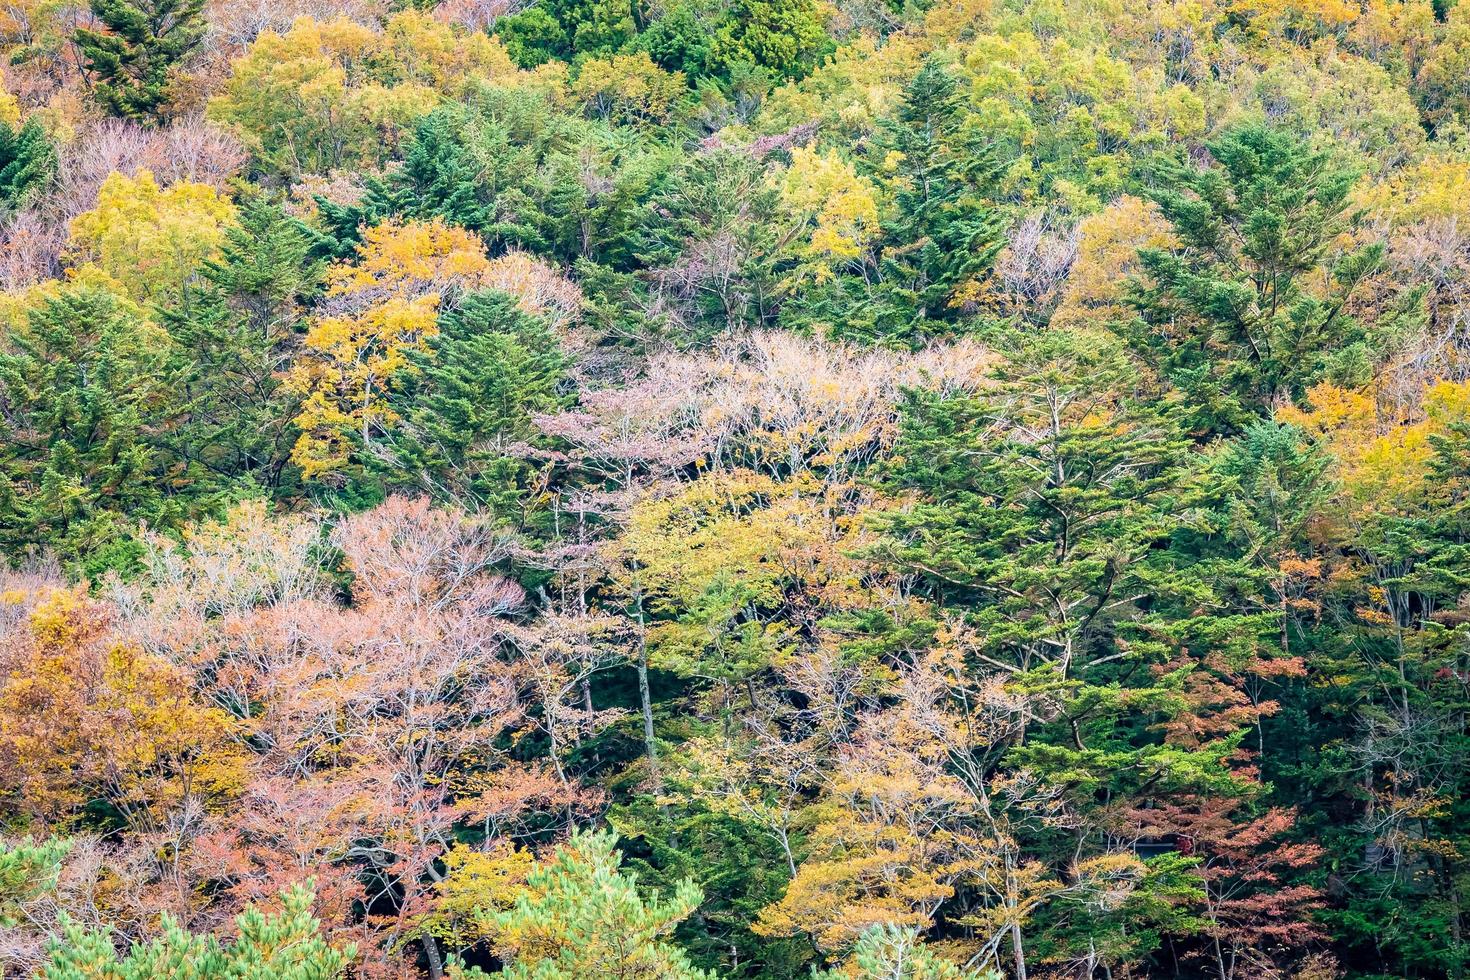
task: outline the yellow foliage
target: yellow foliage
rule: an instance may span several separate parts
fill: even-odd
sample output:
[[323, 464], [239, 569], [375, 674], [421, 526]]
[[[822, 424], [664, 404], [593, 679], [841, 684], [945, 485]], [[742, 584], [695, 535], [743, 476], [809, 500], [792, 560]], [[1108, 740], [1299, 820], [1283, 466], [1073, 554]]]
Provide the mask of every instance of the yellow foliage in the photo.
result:
[[537, 864], [532, 852], [501, 842], [487, 851], [476, 850], [463, 844], [456, 844], [442, 856], [446, 874], [436, 885], [437, 896], [434, 911], [427, 919], [424, 927], [434, 935], [460, 947], [491, 939], [494, 934], [485, 914], [509, 909], [524, 891], [527, 877]]
[[382, 33], [342, 17], [324, 22], [301, 16], [285, 34], [266, 30], [233, 65], [231, 77], [209, 108], [212, 118], [237, 125], [257, 158], [284, 173], [323, 172], [340, 166], [379, 163], [393, 152], [409, 126], [446, 96], [458, 95], [469, 81], [511, 79], [519, 74], [498, 41], [479, 33], [467, 35], [414, 9], [392, 16]]
[[989, 23], [994, 5], [993, 0], [953, 0], [945, 3], [936, 3], [927, 10], [922, 25], [924, 34], [931, 43], [951, 43], [962, 40], [969, 34]]
[[879, 119], [892, 110], [901, 97], [906, 83], [916, 74], [929, 46], [923, 38], [907, 31], [889, 36], [880, 46], [871, 36], [862, 35], [836, 51], [826, 62], [805, 79], [784, 86], [773, 92], [763, 113], [773, 124], [787, 127], [820, 120], [841, 128], [839, 138], [853, 139], [872, 130]]
[[447, 95], [454, 95], [471, 79], [493, 81], [518, 75], [518, 70], [499, 40], [482, 32], [463, 32], [421, 10], [410, 8], [391, 16], [385, 27], [385, 48], [405, 78]]
[[889, 826], [852, 819], [834, 812], [832, 821], [822, 824], [812, 843], [822, 856], [808, 859], [799, 868], [780, 901], [761, 910], [752, 930], [762, 936], [787, 936], [805, 932], [825, 951], [841, 950], [851, 945], [864, 932], [877, 924], [928, 929], [933, 910], [955, 892], [943, 868], [928, 854], [929, 844], [901, 826]]
[[[342, 299], [350, 311], [314, 320], [308, 331], [303, 352], [287, 379], [292, 388], [306, 396], [296, 422], [301, 433], [291, 455], [307, 479], [320, 479], [345, 467], [358, 440], [366, 447], [374, 434], [397, 421], [385, 397], [394, 383], [394, 377], [407, 363], [407, 355], [437, 333], [436, 318], [445, 291], [480, 283], [491, 268], [480, 240], [472, 233], [437, 220], [430, 222], [385, 222], [366, 231], [355, 263], [341, 263], [328, 273], [328, 295]], [[359, 296], [367, 305], [361, 309], [350, 309]]]
[[289, 378], [293, 388], [307, 394], [295, 422], [301, 433], [291, 455], [307, 479], [318, 479], [346, 464], [354, 433], [360, 432], [363, 443], [368, 441], [374, 428], [385, 428], [397, 419], [383, 397], [393, 375], [407, 363], [407, 350], [420, 348], [424, 340], [436, 334], [438, 295], [432, 294], [409, 300], [395, 297], [356, 316], [325, 317], [314, 322], [307, 335], [304, 356]]
[[[0, 87], [0, 124], [13, 127], [19, 125], [22, 116], [18, 100], [8, 92]], [[3, 81], [3, 76], [0, 76], [0, 81]]]
[[104, 610], [80, 589], [57, 589], [39, 601], [29, 614], [29, 647], [5, 651], [8, 675], [0, 679], [0, 756], [9, 761], [0, 779], [0, 789], [15, 795], [17, 806], [43, 820], [61, 820], [99, 794], [130, 817], [157, 816], [191, 798], [212, 808], [239, 794], [246, 779], [244, 755], [234, 741], [238, 723], [222, 711], [199, 702], [187, 673], [158, 657], [111, 638]]
[[666, 120], [675, 102], [685, 92], [685, 81], [682, 72], [669, 73], [654, 63], [646, 52], [628, 55], [615, 55], [608, 59], [593, 59], [583, 63], [572, 86], [572, 93], [589, 110], [602, 118], [629, 121], [641, 120], [659, 122]]
[[215, 254], [235, 216], [234, 206], [209, 185], [182, 181], [161, 189], [150, 171], [142, 170], [134, 178], [113, 172], [101, 186], [96, 207], [71, 220], [71, 242], [75, 255], [107, 276], [116, 291], [140, 302], [156, 302], [175, 296], [204, 261]]
[[833, 267], [860, 259], [878, 233], [878, 213], [872, 185], [856, 174], [852, 165], [832, 152], [823, 154], [807, 147], [797, 147], [792, 152], [793, 161], [784, 178], [781, 189], [782, 203], [797, 221], [812, 228], [807, 243], [801, 250], [804, 273], [811, 273], [819, 280], [831, 277]]
[[1307, 393], [1311, 409], [1283, 408], [1276, 416], [1322, 439], [1333, 453], [1341, 486], [1341, 504], [1349, 521], [1356, 522], [1374, 514], [1402, 513], [1433, 498], [1435, 488], [1429, 484], [1429, 466], [1435, 451], [1430, 437], [1446, 432], [1450, 425], [1470, 419], [1470, 383], [1440, 381], [1427, 390], [1419, 418], [1388, 415], [1370, 391], [1344, 389], [1326, 383], [1315, 386]]
[[1100, 213], [1087, 217], [1081, 224], [1077, 257], [1068, 278], [1061, 303], [1053, 318], [1053, 325], [1069, 327], [1101, 326], [1112, 320], [1123, 319], [1133, 315], [1122, 301], [1126, 278], [1138, 271], [1137, 253], [1140, 248], [1167, 248], [1173, 243], [1168, 225], [1153, 204], [1131, 196], [1122, 196]]
[[1352, 23], [1359, 16], [1361, 9], [1359, 5], [1348, 0], [1234, 0], [1232, 10], [1248, 20], [1254, 30], [1272, 33], [1289, 33], [1294, 37], [1328, 32]]
[[689, 675], [734, 679], [761, 668], [778, 654], [787, 641], [780, 623], [753, 622], [746, 613], [779, 607], [787, 584], [799, 582], [814, 584], [821, 572], [811, 561], [823, 551], [826, 527], [815, 504], [767, 477], [745, 471], [712, 473], [672, 497], [645, 500], [635, 507], [622, 543], [638, 566], [638, 577], [651, 611], [673, 617], [652, 626], [648, 640], [657, 660], [668, 669]]
[[1382, 182], [1364, 187], [1358, 196], [1358, 203], [1374, 215], [1397, 227], [1407, 226], [1423, 220], [1442, 218], [1470, 218], [1470, 162], [1458, 154], [1439, 152], [1409, 164], [1393, 173]]
[[401, 297], [422, 293], [426, 288], [439, 292], [449, 287], [476, 281], [490, 268], [483, 243], [471, 232], [436, 219], [428, 222], [383, 222], [365, 231], [354, 262], [338, 264], [328, 275], [328, 294], [340, 296], [359, 292], [388, 293]]

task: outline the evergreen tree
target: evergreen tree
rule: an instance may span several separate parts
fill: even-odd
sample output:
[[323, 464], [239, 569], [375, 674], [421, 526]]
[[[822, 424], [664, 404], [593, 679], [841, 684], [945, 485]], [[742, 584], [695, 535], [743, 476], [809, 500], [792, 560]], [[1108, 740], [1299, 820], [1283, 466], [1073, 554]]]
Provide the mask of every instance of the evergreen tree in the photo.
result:
[[894, 187], [893, 215], [884, 225], [878, 329], [882, 335], [906, 338], [936, 333], [956, 319], [1005, 242], [1003, 220], [986, 205], [983, 193], [995, 170], [990, 152], [963, 130], [965, 96], [952, 73], [931, 57], [924, 64], [907, 89], [894, 117], [885, 122], [876, 140], [876, 164], [895, 160], [895, 170], [883, 175]]
[[0, 842], [0, 928], [12, 929], [22, 925], [30, 904], [53, 897], [61, 870], [62, 862], [71, 848], [67, 841], [52, 838], [38, 843], [23, 839], [14, 843]]
[[[919, 578], [939, 608], [965, 625], [964, 661], [978, 679], [1001, 671], [1008, 694], [1022, 705], [1011, 742], [984, 746], [966, 763], [998, 781], [1019, 770], [1038, 780], [1082, 822], [1181, 796], [1234, 799], [1251, 791], [1230, 763], [1248, 732], [1235, 687], [1239, 664], [1274, 634], [1275, 615], [1232, 605], [1236, 568], [1181, 546], [1204, 520], [1197, 477], [1169, 403], [1151, 404], [1119, 343], [1105, 336], [1046, 332], [1006, 335], [1003, 346], [1012, 352], [983, 398], [911, 396], [892, 459], [884, 468], [886, 488], [914, 502], [876, 517], [886, 541], [873, 556]], [[1081, 913], [1089, 924], [1080, 930], [1059, 901], [1033, 925], [1032, 949], [1060, 958], [1097, 953], [1130, 962], [1153, 951], [1168, 926], [1194, 922], [1170, 911], [1190, 896], [1191, 863], [1148, 865], [1132, 906]], [[1041, 831], [1020, 837], [1021, 848], [1056, 867], [1058, 876], [1101, 841], [1061, 843]]]
[[178, 417], [167, 367], [170, 350], [167, 336], [122, 299], [92, 286], [75, 286], [47, 299], [30, 311], [24, 323], [9, 327], [11, 348], [0, 353], [0, 419], [0, 542], [14, 556], [29, 548], [50, 548], [93, 573], [131, 560], [131, 532], [142, 521], [153, 527], [173, 527], [200, 502], [188, 496], [188, 475], [173, 467], [156, 440]]
[[497, 21], [496, 28], [512, 57], [523, 67], [533, 67], [555, 58], [570, 60], [575, 56], [594, 57], [615, 53], [636, 36], [639, 26], [636, 19], [636, 5], [626, 0], [548, 0]]
[[778, 843], [757, 825], [700, 804], [678, 770], [661, 774], [666, 793], [687, 793], [688, 804], [677, 808], [660, 805], [658, 799], [648, 795], [613, 810], [608, 818], [629, 853], [626, 865], [635, 870], [640, 881], [667, 894], [686, 878], [695, 881], [705, 894], [698, 913], [679, 926], [673, 937], [698, 967], [717, 972], [729, 962], [761, 963], [761, 976], [773, 979], [807, 977], [814, 950], [806, 939], [755, 935], [750, 928], [760, 909], [779, 900], [790, 878], [786, 858]]
[[866, 931], [853, 949], [852, 966], [856, 969], [838, 969], [819, 974], [816, 980], [999, 980], [999, 973], [965, 970], [926, 949], [915, 930], [880, 924]]
[[[1176, 249], [1144, 249], [1139, 254], [1146, 275], [1133, 285], [1131, 300], [1140, 320], [1123, 328], [1140, 358], [1187, 397], [1190, 428], [1198, 435], [1237, 432], [1269, 411], [1278, 398], [1300, 398], [1307, 386], [1325, 377], [1348, 381], [1370, 364], [1373, 337], [1345, 308], [1355, 288], [1381, 264], [1382, 246], [1367, 246], [1331, 259], [1333, 246], [1350, 224], [1349, 199], [1356, 175], [1335, 163], [1329, 151], [1312, 149], [1293, 135], [1260, 127], [1235, 129], [1209, 144], [1215, 167], [1199, 167], [1171, 160], [1161, 165], [1152, 195], [1180, 243]], [[1317, 294], [1306, 282], [1330, 260], [1328, 288]]]
[[301, 330], [302, 304], [318, 290], [324, 268], [311, 258], [312, 234], [275, 204], [257, 196], [240, 208], [237, 224], [229, 227], [219, 257], [206, 262], [197, 284], [187, 286], [181, 306], [164, 312], [164, 321], [172, 334], [179, 363], [179, 388], [173, 395], [185, 420], [168, 435], [175, 454], [193, 464], [201, 480], [226, 487], [244, 480], [278, 493], [289, 479], [289, 455], [295, 436], [291, 421], [297, 413], [299, 400], [281, 381]]
[[544, 321], [521, 311], [512, 297], [497, 291], [471, 293], [438, 319], [438, 333], [427, 342], [426, 350], [412, 352], [397, 410], [402, 419], [394, 440], [389, 476], [416, 478], [420, 487], [484, 503], [511, 503], [524, 465], [506, 455], [511, 445], [532, 437], [531, 416], [556, 409], [561, 400], [557, 390], [567, 367], [557, 337]]
[[93, 95], [109, 114], [128, 119], [157, 121], [172, 99], [173, 73], [203, 39], [206, 29], [203, 13], [206, 0], [91, 0], [91, 11], [106, 30], [78, 29], [73, 37], [93, 77]]
[[310, 912], [314, 897], [310, 887], [298, 886], [282, 894], [282, 911], [268, 915], [252, 906], [236, 918], [237, 937], [226, 946], [213, 936], [191, 935], [165, 912], [160, 937], [137, 945], [120, 958], [108, 933], [89, 930], [77, 923], [65, 922], [61, 934], [52, 941], [50, 961], [41, 972], [45, 980], [92, 980], [101, 976], [121, 980], [232, 980], [236, 978], [270, 978], [274, 980], [331, 980], [344, 975], [355, 954], [354, 947], [335, 948], [320, 936], [320, 925]]
[[[1315, 662], [1336, 688], [1332, 699], [1302, 699], [1311, 728], [1294, 759], [1299, 767], [1281, 766], [1285, 779], [1310, 772], [1313, 792], [1336, 806], [1369, 792], [1382, 824], [1365, 821], [1321, 828], [1332, 854], [1364, 854], [1361, 872], [1345, 883], [1339, 906], [1325, 913], [1349, 947], [1385, 958], [1386, 975], [1457, 977], [1470, 965], [1470, 941], [1461, 922], [1470, 876], [1470, 686], [1465, 683], [1470, 632], [1464, 597], [1470, 590], [1470, 423], [1459, 419], [1430, 439], [1429, 479], [1422, 496], [1405, 507], [1376, 516], [1353, 537], [1372, 588], [1369, 601], [1388, 612], [1378, 617], [1360, 614], [1360, 621], [1319, 639]], [[1358, 724], [1345, 729], [1337, 724], [1335, 705], [1351, 701]], [[1400, 835], [1424, 843], [1396, 855]], [[1292, 799], [1308, 795], [1294, 783]]]
[[696, 155], [674, 166], [646, 205], [645, 219], [638, 231], [638, 260], [656, 276], [662, 269], [681, 268], [679, 296], [687, 298], [689, 311], [682, 319], [687, 329], [675, 342], [689, 344], [704, 341], [722, 331], [762, 323], [771, 313], [777, 286], [772, 260], [777, 232], [768, 218], [779, 206], [778, 194], [766, 179], [761, 164], [744, 153], [723, 150]]
[[[609, 833], [581, 833], [557, 849], [551, 861], [533, 871], [513, 907], [503, 912], [487, 914], [487, 923], [494, 934], [496, 953], [507, 965], [500, 975], [510, 980], [556, 980], [596, 976], [626, 980], [712, 980], [712, 976], [693, 967], [682, 951], [663, 939], [700, 904], [700, 890], [690, 881], [681, 882], [667, 899], [643, 898], [633, 877], [621, 871], [615, 836]], [[465, 976], [483, 978], [485, 974], [473, 969]]]
[[479, 232], [489, 223], [491, 215], [488, 187], [465, 139], [466, 115], [462, 108], [451, 106], [431, 112], [420, 122], [406, 150], [403, 165], [385, 177], [369, 176], [361, 201], [343, 206], [321, 198], [316, 201], [327, 231], [323, 243], [325, 253], [335, 257], [347, 257], [361, 240], [360, 230], [388, 218], [428, 220], [436, 218]]
[[44, 189], [56, 175], [57, 156], [53, 145], [37, 117], [33, 116], [17, 129], [0, 120], [0, 214], [19, 206], [31, 195]]

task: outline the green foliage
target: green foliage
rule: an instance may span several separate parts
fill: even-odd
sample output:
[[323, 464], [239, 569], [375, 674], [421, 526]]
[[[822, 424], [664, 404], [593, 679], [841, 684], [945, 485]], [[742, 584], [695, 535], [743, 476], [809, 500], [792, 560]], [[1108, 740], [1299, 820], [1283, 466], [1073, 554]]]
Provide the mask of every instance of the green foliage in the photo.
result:
[[710, 78], [727, 83], [753, 70], [786, 77], [799, 77], [811, 70], [831, 47], [820, 6], [813, 0], [741, 0], [729, 4], [700, 0], [682, 0], [649, 10], [623, 0], [597, 0], [590, 2], [555, 0], [535, 5], [496, 21], [495, 28], [515, 62], [527, 68], [556, 59], [573, 62], [637, 51], [647, 52], [664, 70], [682, 72], [691, 79]]
[[[663, 939], [700, 904], [701, 892], [692, 881], [681, 881], [667, 898], [643, 898], [633, 877], [621, 871], [615, 836], [608, 833], [582, 833], [558, 848], [550, 861], [534, 870], [512, 909], [486, 914], [487, 926], [494, 932], [497, 955], [508, 964], [500, 975], [512, 980], [567, 980], [594, 975], [640, 980], [711, 980], [712, 976], [693, 967], [683, 952]], [[466, 977], [485, 976], [478, 971], [468, 971]]]
[[310, 257], [313, 239], [307, 230], [264, 197], [256, 197], [240, 210], [237, 224], [229, 227], [218, 258], [207, 261], [196, 284], [188, 286], [182, 304], [165, 312], [164, 321], [172, 335], [179, 385], [173, 394], [185, 418], [168, 434], [168, 444], [178, 458], [188, 461], [203, 485], [218, 484], [222, 490], [249, 484], [279, 494], [295, 479], [288, 460], [295, 433], [291, 425], [300, 399], [283, 385], [283, 375], [302, 329], [302, 304], [317, 293], [324, 269]]
[[80, 28], [73, 38], [93, 77], [93, 96], [106, 112], [121, 118], [156, 121], [165, 113], [172, 100], [178, 67], [203, 39], [206, 28], [203, 16], [205, 0], [91, 0], [91, 10], [105, 30]]
[[154, 527], [174, 527], [193, 507], [178, 493], [183, 483], [156, 439], [178, 417], [168, 365], [170, 352], [167, 337], [125, 301], [94, 287], [76, 285], [43, 300], [20, 323], [7, 326], [13, 348], [0, 353], [0, 398], [5, 408], [0, 454], [0, 540], [14, 557], [31, 548], [49, 547], [93, 574], [132, 561], [132, 531], [143, 521]]
[[641, 798], [611, 813], [608, 820], [623, 838], [622, 847], [631, 854], [625, 864], [637, 871], [640, 880], [668, 893], [686, 878], [695, 881], [705, 895], [696, 915], [682, 922], [672, 936], [696, 965], [716, 973], [731, 960], [760, 964], [763, 978], [800, 977], [810, 971], [810, 944], [798, 939], [773, 939], [756, 935], [749, 929], [761, 908], [779, 899], [790, 877], [784, 854], [776, 841], [754, 824], [691, 802], [677, 808], [661, 806], [651, 799]]
[[[1313, 382], [1331, 377], [1333, 367], [1354, 352], [1373, 352], [1373, 333], [1353, 318], [1345, 307], [1360, 283], [1374, 272], [1383, 258], [1380, 246], [1369, 246], [1333, 257], [1338, 238], [1349, 227], [1349, 200], [1356, 174], [1335, 164], [1329, 150], [1314, 150], [1290, 134], [1257, 127], [1236, 129], [1209, 144], [1217, 166], [1201, 167], [1173, 162], [1162, 166], [1152, 195], [1182, 245], [1175, 250], [1145, 249], [1139, 255], [1146, 275], [1130, 295], [1141, 321], [1125, 330], [1140, 357], [1188, 398], [1191, 428], [1198, 433], [1237, 432], [1268, 411], [1275, 398], [1299, 398]], [[1328, 272], [1330, 287], [1320, 296], [1305, 288], [1308, 276]]]
[[908, 85], [892, 116], [881, 121], [866, 160], [874, 179], [890, 191], [893, 206], [883, 217], [876, 268], [813, 287], [782, 312], [785, 320], [824, 322], [835, 335], [870, 342], [921, 344], [932, 337], [955, 331], [970, 321], [984, 288], [983, 281], [1005, 242], [1004, 219], [987, 203], [987, 192], [995, 174], [992, 157], [981, 138], [966, 127], [966, 95], [951, 69], [930, 57]]
[[1308, 523], [1326, 499], [1331, 488], [1328, 470], [1332, 461], [1324, 449], [1295, 428], [1268, 420], [1251, 424], [1240, 437], [1224, 446], [1214, 472], [1226, 480], [1227, 510], [1224, 527], [1226, 533], [1247, 543], [1250, 548], [1272, 553], [1301, 539]]
[[566, 361], [554, 332], [540, 319], [521, 312], [512, 296], [496, 292], [476, 292], [463, 297], [455, 308], [439, 316], [439, 331], [422, 350], [411, 353], [404, 390], [396, 401], [402, 420], [395, 433], [390, 479], [416, 482], [419, 487], [458, 499], [505, 505], [514, 504], [515, 475], [524, 467], [509, 456], [511, 447], [533, 437], [532, 416], [558, 408]]
[[552, 2], [535, 5], [497, 22], [496, 29], [514, 60], [523, 67], [531, 67], [553, 59], [572, 60], [574, 56], [601, 56], [621, 50], [636, 34], [638, 29], [632, 4], [625, 0], [595, 0], [588, 2], [573, 0], [552, 0]]
[[759, 69], [790, 78], [804, 75], [829, 48], [820, 7], [814, 0], [736, 0], [726, 10], [712, 37], [709, 60], [713, 73], [728, 80], [737, 76], [742, 69]]
[[884, 335], [919, 336], [944, 329], [942, 324], [954, 322], [966, 301], [966, 290], [974, 290], [1004, 243], [1001, 219], [984, 202], [983, 193], [994, 167], [982, 143], [965, 136], [961, 128], [964, 93], [948, 70], [934, 60], [928, 60], [908, 87], [894, 119], [886, 123], [880, 135], [880, 155], [898, 154], [896, 168], [886, 177], [894, 188], [895, 215], [884, 226], [885, 249], [883, 259], [884, 297], [891, 308], [880, 314], [880, 329]]
[[298, 886], [281, 894], [282, 911], [268, 915], [251, 906], [234, 920], [238, 936], [226, 946], [213, 936], [191, 935], [165, 913], [161, 937], [135, 946], [120, 958], [110, 936], [67, 921], [51, 945], [50, 960], [41, 973], [46, 980], [91, 980], [100, 976], [120, 980], [164, 980], [250, 978], [281, 980], [330, 980], [344, 975], [355, 954], [354, 947], [336, 948], [320, 936], [320, 925], [311, 913], [314, 896], [310, 886]]
[[57, 155], [53, 145], [37, 117], [33, 116], [17, 129], [0, 119], [0, 214], [18, 207], [34, 195], [46, 189], [54, 178], [57, 167]]
[[766, 180], [759, 163], [744, 154], [718, 150], [680, 161], [660, 180], [645, 207], [642, 221], [634, 233], [639, 265], [650, 270], [668, 268], [688, 253], [698, 258], [688, 283], [680, 343], [697, 343], [723, 330], [763, 324], [771, 319], [778, 287], [775, 263], [777, 232], [767, 217], [779, 208], [779, 196]]
[[479, 231], [485, 231], [491, 220], [490, 186], [466, 138], [467, 114], [457, 107], [448, 107], [431, 112], [420, 121], [407, 147], [403, 165], [385, 177], [369, 177], [362, 200], [351, 205], [341, 205], [319, 198], [317, 203], [328, 232], [318, 247], [337, 259], [349, 256], [360, 240], [360, 230], [390, 217], [426, 220], [436, 218]]
[[[1420, 0], [1101, 4], [1079, 0], [402, 0], [263, 12], [228, 0], [91, 0], [92, 18], [57, 0], [16, 0], [0, 22], [0, 560], [0, 826], [79, 835], [0, 843], [0, 970], [57, 977], [335, 977], [352, 965], [324, 936], [360, 937], [363, 975], [918, 980], [1043, 976], [1463, 980], [1470, 968], [1470, 384], [1464, 381], [1470, 213], [1470, 4]], [[313, 862], [323, 883], [318, 915], [304, 891], [225, 923], [238, 904]]]
[[60, 875], [63, 861], [70, 850], [70, 842], [54, 838], [37, 843], [24, 840], [17, 843], [0, 843], [0, 928], [12, 929], [22, 924], [27, 905], [54, 892]]

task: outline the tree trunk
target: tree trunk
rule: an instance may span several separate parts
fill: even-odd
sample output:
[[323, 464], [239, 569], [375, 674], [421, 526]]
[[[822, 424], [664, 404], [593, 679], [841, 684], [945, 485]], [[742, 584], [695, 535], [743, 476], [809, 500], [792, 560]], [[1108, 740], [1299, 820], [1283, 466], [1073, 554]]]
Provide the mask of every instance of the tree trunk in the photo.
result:
[[636, 663], [645, 746], [651, 776], [657, 789], [661, 787], [655, 739], [648, 670], [645, 621], [641, 589], [635, 564], [634, 575], [634, 597], [638, 631], [638, 654]]
[[1027, 973], [1020, 929], [1018, 923], [1013, 921], [1010, 927], [1015, 971], [1015, 980], [1027, 980]]
[[656, 782], [660, 780], [653, 722], [646, 647], [640, 637], [637, 665], [638, 682], [643, 725], [644, 741], [651, 774]]
[[443, 964], [436, 942], [432, 936], [426, 935], [422, 937], [422, 942], [425, 952], [431, 980], [442, 980], [443, 974]]

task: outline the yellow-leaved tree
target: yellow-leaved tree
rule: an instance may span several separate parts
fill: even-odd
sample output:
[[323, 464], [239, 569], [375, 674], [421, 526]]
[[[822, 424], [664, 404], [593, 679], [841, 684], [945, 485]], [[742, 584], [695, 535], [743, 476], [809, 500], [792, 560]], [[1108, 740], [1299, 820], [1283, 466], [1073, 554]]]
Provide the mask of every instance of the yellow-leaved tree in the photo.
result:
[[1100, 212], [1090, 215], [1081, 222], [1077, 255], [1068, 275], [1060, 304], [1052, 319], [1053, 325], [1074, 328], [1105, 325], [1110, 322], [1131, 318], [1134, 314], [1125, 301], [1125, 289], [1128, 279], [1141, 271], [1137, 253], [1143, 248], [1169, 248], [1175, 243], [1167, 224], [1155, 206], [1136, 197], [1124, 195], [1118, 198]]
[[644, 52], [627, 55], [615, 55], [607, 59], [592, 59], [582, 64], [571, 91], [589, 112], [601, 118], [627, 122], [663, 122], [667, 119], [674, 104], [685, 91], [684, 75], [680, 72], [670, 73], [661, 68]]
[[100, 187], [96, 208], [79, 215], [70, 222], [71, 244], [75, 260], [104, 274], [114, 291], [140, 302], [164, 302], [176, 297], [205, 260], [215, 255], [235, 217], [235, 207], [211, 186], [182, 180], [161, 188], [151, 171], [141, 170], [133, 178], [114, 171]]
[[797, 249], [800, 263], [798, 278], [812, 276], [820, 280], [829, 278], [837, 267], [860, 262], [880, 230], [877, 207], [872, 185], [856, 173], [852, 165], [833, 152], [821, 153], [807, 147], [798, 147], [792, 150], [793, 161], [781, 185], [781, 202], [802, 230], [811, 229]]
[[1325, 443], [1332, 453], [1339, 488], [1335, 507], [1327, 513], [1351, 529], [1376, 515], [1406, 513], [1433, 500], [1434, 488], [1430, 485], [1433, 439], [1470, 420], [1470, 383], [1439, 381], [1425, 388], [1421, 405], [1411, 412], [1380, 404], [1372, 390], [1345, 389], [1324, 382], [1308, 390], [1309, 408], [1283, 407], [1276, 418], [1296, 426]]
[[357, 449], [370, 449], [372, 437], [396, 421], [386, 398], [396, 373], [406, 365], [408, 351], [420, 349], [437, 332], [436, 317], [445, 297], [482, 282], [491, 267], [482, 242], [472, 233], [437, 220], [429, 222], [386, 222], [366, 231], [355, 262], [339, 264], [328, 275], [328, 314], [314, 320], [306, 336], [303, 353], [291, 371], [289, 384], [305, 397], [296, 423], [301, 433], [291, 454], [307, 479], [321, 479], [343, 470]]
[[259, 164], [285, 175], [326, 172], [337, 167], [371, 165], [387, 159], [411, 124], [446, 97], [458, 95], [472, 79], [505, 80], [519, 73], [497, 40], [480, 33], [466, 34], [419, 11], [409, 10], [393, 15], [382, 32], [342, 17], [322, 22], [302, 16], [284, 34], [266, 30], [232, 66], [232, 75], [208, 109], [212, 118], [237, 126]]
[[187, 806], [217, 807], [240, 792], [245, 780], [244, 758], [235, 739], [238, 723], [221, 709], [201, 703], [185, 670], [114, 636], [111, 608], [76, 589], [55, 587], [26, 594], [8, 593], [0, 598], [3, 604], [31, 603], [14, 627], [0, 631], [0, 808], [45, 826], [68, 827], [92, 801], [103, 800], [126, 818], [135, 829], [150, 830], [166, 824], [170, 815]]

